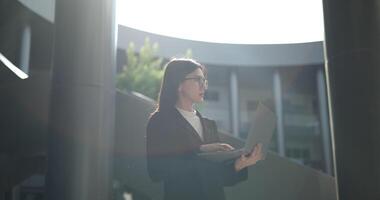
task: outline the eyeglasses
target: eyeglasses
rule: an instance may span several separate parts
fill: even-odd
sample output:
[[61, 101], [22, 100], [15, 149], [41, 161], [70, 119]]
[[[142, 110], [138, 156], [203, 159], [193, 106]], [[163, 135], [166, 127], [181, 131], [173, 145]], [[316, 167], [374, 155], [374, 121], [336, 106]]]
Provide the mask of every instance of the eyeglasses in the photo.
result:
[[188, 77], [183, 80], [193, 80], [197, 82], [198, 83], [200, 87], [205, 88], [207, 89], [208, 85], [208, 80], [203, 77], [197, 76], [199, 77]]

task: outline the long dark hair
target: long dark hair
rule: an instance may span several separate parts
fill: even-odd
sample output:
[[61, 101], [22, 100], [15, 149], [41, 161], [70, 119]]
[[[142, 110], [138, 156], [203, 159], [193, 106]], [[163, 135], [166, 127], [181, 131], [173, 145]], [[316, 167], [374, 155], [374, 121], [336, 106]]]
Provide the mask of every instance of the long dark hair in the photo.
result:
[[202, 65], [196, 61], [192, 59], [182, 58], [174, 58], [169, 61], [165, 66], [165, 70], [158, 98], [158, 106], [156, 111], [165, 111], [174, 108], [178, 98], [178, 88], [181, 83], [187, 75], [197, 69], [201, 69], [205, 77], [207, 75], [206, 68]]

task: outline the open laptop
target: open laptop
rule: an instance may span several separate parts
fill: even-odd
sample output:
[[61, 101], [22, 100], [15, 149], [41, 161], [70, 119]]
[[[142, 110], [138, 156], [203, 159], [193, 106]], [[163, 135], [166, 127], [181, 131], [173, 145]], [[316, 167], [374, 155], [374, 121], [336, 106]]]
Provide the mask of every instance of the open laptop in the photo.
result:
[[248, 136], [246, 140], [244, 148], [227, 151], [223, 151], [211, 152], [199, 153], [198, 156], [205, 159], [213, 161], [221, 162], [237, 158], [244, 154], [248, 154], [251, 153], [255, 146], [260, 143], [264, 146], [262, 148], [262, 152], [264, 159], [276, 125], [276, 116], [274, 112], [266, 106], [260, 102], [257, 107], [255, 114], [253, 118], [253, 122], [250, 128]]

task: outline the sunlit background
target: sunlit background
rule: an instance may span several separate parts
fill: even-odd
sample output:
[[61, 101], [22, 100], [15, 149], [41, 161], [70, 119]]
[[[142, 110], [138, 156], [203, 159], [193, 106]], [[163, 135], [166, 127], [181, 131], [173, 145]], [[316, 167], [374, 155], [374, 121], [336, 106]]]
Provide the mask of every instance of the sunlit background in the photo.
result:
[[192, 40], [222, 43], [249, 44], [269, 44], [300, 43], [316, 41], [321, 41], [324, 39], [322, 1], [286, 0], [288, 1], [270, 0], [233, 0], [211, 0], [207, 1], [201, 0], [184, 1], [176, 0], [117, 0], [117, 19], [119, 24], [145, 31], [163, 35]]
[[0, 117], [5, 124], [0, 124], [0, 162], [6, 165], [0, 172], [0, 186], [7, 190], [0, 190], [0, 199], [11, 200], [42, 200], [51, 194], [62, 199], [74, 199], [63, 195], [77, 195], [91, 199], [103, 198], [99, 193], [111, 193], [114, 200], [143, 200], [160, 199], [162, 192], [160, 184], [154, 184], [147, 174], [146, 157], [146, 124], [155, 106], [162, 80], [166, 62], [173, 57], [186, 57], [193, 58], [207, 67], [208, 88], [203, 102], [196, 107], [204, 117], [215, 121], [222, 141], [238, 148], [252, 131], [252, 124], [259, 103], [263, 103], [275, 111], [278, 119], [266, 160], [244, 182], [226, 190], [227, 199], [306, 199], [335, 199], [335, 189], [324, 68], [324, 27], [322, 11], [322, 0], [303, 1], [297, 0], [278, 1], [236, 0], [232, 1], [198, 0], [187, 1], [175, 0], [103, 0], [99, 1], [73, 0], [62, 1], [54, 0], [2, 0], [0, 4], [0, 82], [1, 86]]

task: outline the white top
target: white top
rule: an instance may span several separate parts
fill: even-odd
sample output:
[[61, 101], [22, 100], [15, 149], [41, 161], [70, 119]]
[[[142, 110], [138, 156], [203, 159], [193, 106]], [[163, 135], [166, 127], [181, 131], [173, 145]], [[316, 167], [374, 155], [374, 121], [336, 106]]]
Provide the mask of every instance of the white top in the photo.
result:
[[176, 107], [177, 109], [182, 115], [192, 126], [196, 131], [202, 140], [204, 140], [203, 133], [202, 125], [200, 119], [196, 114], [196, 112], [195, 110], [192, 112]]

